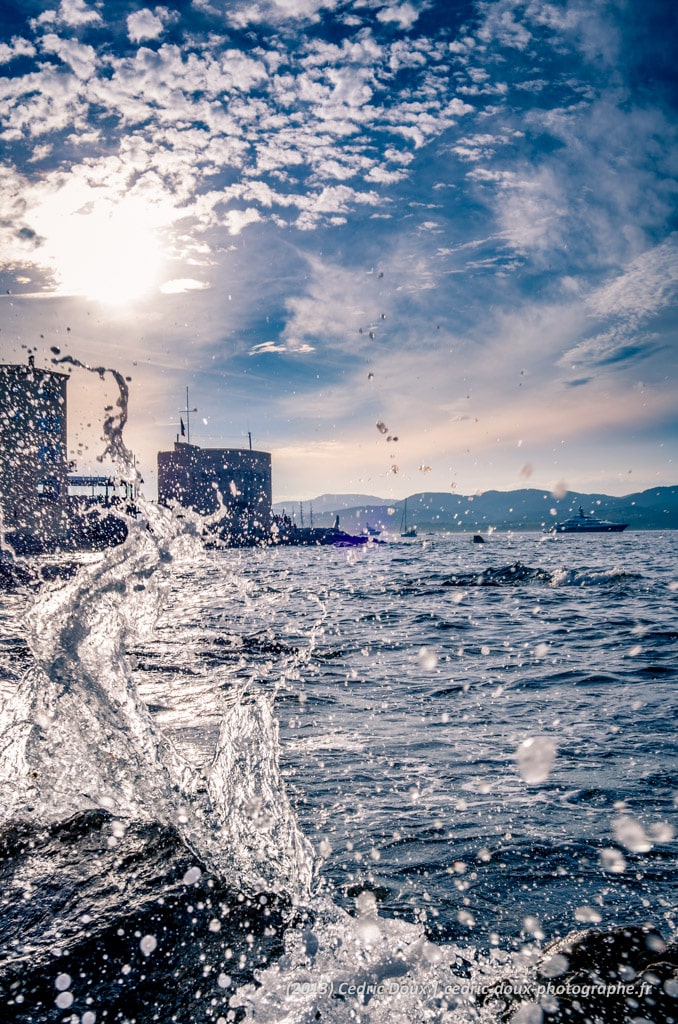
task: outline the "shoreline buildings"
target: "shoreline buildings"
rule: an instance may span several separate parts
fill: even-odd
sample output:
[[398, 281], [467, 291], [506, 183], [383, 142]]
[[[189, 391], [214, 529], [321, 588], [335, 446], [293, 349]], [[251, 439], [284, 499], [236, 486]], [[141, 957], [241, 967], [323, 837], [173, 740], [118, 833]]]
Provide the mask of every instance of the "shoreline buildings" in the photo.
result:
[[157, 455], [158, 487], [158, 502], [167, 506], [178, 505], [192, 510], [202, 516], [215, 517], [218, 521], [215, 525], [216, 535], [222, 543], [233, 546], [270, 542], [272, 521], [272, 482], [271, 453], [249, 449], [218, 448], [202, 448], [197, 445], [176, 440], [172, 451], [160, 451]]
[[[125, 499], [115, 496], [115, 482], [109, 477], [78, 477], [72, 473], [75, 467], [68, 459], [67, 421], [67, 394], [68, 374], [37, 368], [32, 355], [26, 364], [0, 364], [0, 511], [3, 540], [19, 554], [37, 554], [62, 550], [97, 549], [122, 542], [127, 534], [126, 524], [111, 511], [131, 499], [130, 487], [125, 487]], [[92, 488], [90, 497], [76, 492], [84, 486]], [[103, 488], [104, 494], [96, 494], [97, 488]]]
[[[134, 484], [103, 476], [79, 476], [68, 458], [67, 415], [67, 374], [36, 367], [32, 355], [26, 364], [0, 366], [0, 541], [17, 555], [38, 555], [63, 551], [94, 550], [121, 543], [128, 535], [128, 521], [136, 516]], [[159, 504], [192, 510], [204, 519], [204, 534], [208, 545], [228, 547], [281, 545], [365, 544], [367, 536], [353, 537], [340, 530], [337, 522], [332, 529], [298, 528], [288, 517], [275, 515], [272, 510], [272, 462], [271, 453], [242, 448], [205, 448], [177, 439], [172, 450], [157, 452]]]

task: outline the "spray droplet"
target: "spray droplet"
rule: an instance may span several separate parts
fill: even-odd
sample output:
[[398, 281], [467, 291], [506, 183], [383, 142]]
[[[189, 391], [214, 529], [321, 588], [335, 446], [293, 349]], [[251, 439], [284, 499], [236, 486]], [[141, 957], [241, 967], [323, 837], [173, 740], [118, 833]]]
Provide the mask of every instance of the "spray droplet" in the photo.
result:
[[318, 849], [320, 856], [326, 859], [332, 852], [332, 847], [330, 843], [327, 839], [322, 839], [319, 844]]
[[626, 862], [620, 851], [613, 848], [604, 848], [600, 854], [600, 863], [603, 870], [612, 873], [623, 873], [626, 867]]
[[576, 920], [583, 923], [599, 923], [602, 919], [601, 914], [593, 908], [589, 906], [583, 906], [576, 908], [574, 915]]
[[418, 653], [418, 662], [423, 669], [427, 671], [433, 671], [437, 666], [438, 662], [438, 658], [435, 652], [423, 646]]
[[146, 935], [141, 939], [139, 944], [141, 951], [145, 956], [149, 956], [157, 947], [157, 941], [154, 935]]
[[554, 954], [552, 957], [540, 966], [540, 972], [544, 977], [551, 978], [558, 977], [564, 974], [569, 966], [569, 961], [563, 954]]
[[202, 873], [200, 867], [194, 866], [187, 871], [183, 877], [183, 883], [186, 885], [192, 885], [196, 883], [200, 878]]
[[613, 821], [613, 826], [615, 837], [619, 843], [632, 852], [648, 852], [652, 847], [652, 843], [640, 823], [628, 816], [621, 816]]
[[516, 752], [516, 758], [519, 771], [524, 781], [530, 784], [541, 783], [547, 779], [553, 767], [556, 751], [556, 745], [550, 737], [544, 736], [535, 736], [524, 740], [519, 746]]
[[520, 1008], [511, 1018], [512, 1024], [542, 1024], [543, 1020], [543, 1012], [540, 1006], [534, 1003], [523, 1003]]

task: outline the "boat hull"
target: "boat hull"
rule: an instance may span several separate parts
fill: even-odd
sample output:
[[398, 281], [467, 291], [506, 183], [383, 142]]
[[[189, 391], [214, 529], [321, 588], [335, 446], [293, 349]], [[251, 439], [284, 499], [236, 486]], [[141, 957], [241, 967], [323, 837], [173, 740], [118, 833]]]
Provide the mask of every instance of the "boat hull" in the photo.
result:
[[591, 526], [575, 526], [557, 525], [551, 528], [549, 532], [556, 533], [580, 534], [601, 533], [618, 533], [623, 531], [627, 528], [628, 524], [602, 524]]

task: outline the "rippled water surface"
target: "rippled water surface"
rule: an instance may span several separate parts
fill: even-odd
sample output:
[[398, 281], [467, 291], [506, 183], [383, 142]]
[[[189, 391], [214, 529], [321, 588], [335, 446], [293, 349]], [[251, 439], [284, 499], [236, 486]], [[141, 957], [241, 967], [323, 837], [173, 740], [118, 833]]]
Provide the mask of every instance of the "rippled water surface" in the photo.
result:
[[[274, 1021], [475, 1020], [479, 1009], [400, 995], [400, 1002], [294, 1000], [301, 978], [386, 976], [379, 944], [402, 951], [399, 970], [423, 985], [461, 956], [522, 971], [529, 962], [524, 951], [575, 929], [651, 923], [668, 939], [675, 935], [676, 692], [678, 536], [673, 532], [586, 537], [492, 534], [482, 546], [462, 534], [357, 548], [207, 552], [176, 537], [154, 549], [146, 536], [86, 565], [74, 579], [1, 595], [2, 667], [5, 931], [2, 999], [15, 1020], [144, 1020], [214, 1021], [247, 1018]], [[80, 950], [78, 973], [69, 960], [68, 944]]]

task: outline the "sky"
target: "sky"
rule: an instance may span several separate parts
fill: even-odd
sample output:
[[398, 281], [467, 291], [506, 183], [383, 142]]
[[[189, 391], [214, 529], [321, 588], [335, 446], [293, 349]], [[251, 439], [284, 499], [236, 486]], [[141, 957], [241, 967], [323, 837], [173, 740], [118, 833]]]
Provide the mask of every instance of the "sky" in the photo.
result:
[[[130, 409], [125, 434], [152, 497], [157, 450], [172, 447], [184, 419], [194, 443], [221, 448], [252, 446], [272, 452], [274, 500], [305, 500], [323, 493], [362, 493], [397, 499], [422, 490], [461, 493], [531, 487], [624, 494], [677, 481], [677, 126], [676, 6], [663, 0], [492, 0], [191, 0], [152, 7], [120, 0], [4, 0], [0, 46], [0, 360], [49, 366], [62, 356], [116, 370], [130, 378]], [[105, 406], [116, 400], [112, 383], [74, 368], [69, 389], [69, 438], [80, 473], [96, 469]]]

